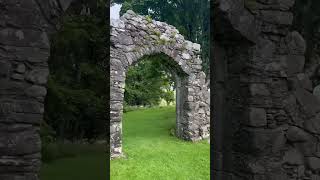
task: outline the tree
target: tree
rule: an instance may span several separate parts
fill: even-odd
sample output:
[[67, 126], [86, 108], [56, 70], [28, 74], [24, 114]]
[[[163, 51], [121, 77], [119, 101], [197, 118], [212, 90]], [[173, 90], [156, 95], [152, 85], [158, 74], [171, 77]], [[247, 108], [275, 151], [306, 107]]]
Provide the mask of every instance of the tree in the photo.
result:
[[[84, 138], [93, 139], [106, 133], [105, 126], [105, 112], [109, 90], [107, 83], [109, 77], [105, 77], [106, 73], [104, 69], [101, 65], [107, 57], [107, 40], [108, 34], [106, 20], [106, 9], [106, 0], [94, 0], [96, 1], [82, 2], [72, 7], [68, 12], [61, 20], [61, 27], [57, 33], [51, 37], [51, 50], [49, 62], [50, 73], [48, 83], [48, 91], [45, 103], [45, 119], [47, 124], [53, 128], [58, 138], [74, 140]], [[83, 13], [83, 9], [87, 9], [87, 13]]]
[[165, 63], [168, 61], [169, 57], [165, 55], [156, 55], [152, 56], [147, 56], [142, 59], [139, 63], [132, 67], [128, 70], [127, 75], [125, 89], [125, 101], [127, 105], [159, 105], [161, 98], [163, 98], [168, 101], [174, 101], [173, 91], [169, 88], [173, 86], [174, 80], [170, 73], [166, 69], [167, 64]]
[[295, 14], [294, 23], [294, 29], [298, 30], [304, 37], [306, 41], [307, 45], [306, 58], [307, 62], [310, 59], [313, 54], [315, 50], [318, 51], [320, 50], [316, 47], [316, 45], [320, 39], [315, 37], [320, 35], [320, 31], [319, 33], [320, 23], [320, 1], [318, 0], [297, 0], [295, 5], [294, 8], [294, 16]]

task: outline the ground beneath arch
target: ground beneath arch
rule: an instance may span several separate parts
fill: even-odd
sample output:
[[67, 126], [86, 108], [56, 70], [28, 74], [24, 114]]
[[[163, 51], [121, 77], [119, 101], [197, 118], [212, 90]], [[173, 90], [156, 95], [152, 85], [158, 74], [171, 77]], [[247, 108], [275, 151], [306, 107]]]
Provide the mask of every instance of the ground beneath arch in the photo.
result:
[[203, 180], [210, 179], [210, 146], [206, 140], [195, 143], [184, 141], [170, 135], [170, 129], [175, 126], [175, 107], [164, 107], [160, 108], [154, 108], [142, 110], [138, 110], [125, 113], [123, 123], [123, 149], [127, 157], [122, 159], [116, 159], [111, 161], [111, 180], [121, 180], [126, 179], [130, 180], [153, 179], [174, 179], [185, 180], [192, 179]]

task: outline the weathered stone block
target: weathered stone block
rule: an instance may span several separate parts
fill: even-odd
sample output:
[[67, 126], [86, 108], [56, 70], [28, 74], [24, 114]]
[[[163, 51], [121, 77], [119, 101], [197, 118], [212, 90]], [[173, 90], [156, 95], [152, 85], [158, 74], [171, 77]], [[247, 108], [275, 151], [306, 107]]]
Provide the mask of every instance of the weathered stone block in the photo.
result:
[[47, 93], [47, 91], [45, 87], [36, 85], [34, 85], [30, 87], [25, 90], [25, 92], [27, 96], [36, 98], [37, 97], [45, 97], [45, 96]]
[[295, 55], [304, 55], [304, 54], [306, 50], [306, 43], [303, 37], [296, 31], [292, 31], [294, 32], [289, 33], [286, 38], [286, 41], [288, 48], [289, 53]]
[[9, 133], [1, 132], [0, 141], [1, 142], [8, 142], [5, 144], [0, 143], [0, 152], [1, 154], [5, 154], [9, 156], [18, 155], [23, 155], [36, 153], [40, 152], [41, 144], [39, 134], [34, 130], [35, 131], [29, 130], [31, 131], [26, 131]]
[[117, 43], [125, 45], [132, 45], [133, 43], [132, 37], [124, 34], [122, 34], [117, 37], [118, 42], [114, 42]]
[[29, 100], [8, 100], [10, 101], [5, 100], [1, 100], [0, 103], [0, 112], [3, 113], [8, 113], [12, 112], [21, 113], [30, 113], [39, 114], [43, 113], [44, 109], [43, 107], [43, 103], [41, 103]]
[[316, 116], [309, 119], [307, 119], [303, 122], [304, 128], [309, 131], [316, 134], [320, 134], [320, 114], [317, 114]]
[[11, 123], [20, 123], [27, 124], [40, 125], [41, 120], [43, 119], [43, 115], [41, 114], [23, 113], [13, 113], [15, 112], [6, 113], [0, 112], [0, 122]]
[[10, 52], [11, 52], [15, 54], [15, 60], [24, 61], [26, 60], [31, 63], [38, 63], [47, 62], [49, 55], [49, 53], [47, 49], [43, 49], [34, 47], [8, 47]]
[[302, 154], [302, 153], [295, 149], [290, 149], [292, 150], [287, 151], [284, 156], [283, 161], [288, 164], [291, 165], [300, 165], [304, 164], [304, 158]]
[[320, 176], [318, 175], [312, 174], [311, 176], [311, 180], [320, 180]]
[[[46, 33], [36, 30], [26, 29], [22, 30], [18, 30], [10, 28], [3, 28], [5, 29], [0, 29], [0, 41], [4, 44], [12, 46], [25, 46], [43, 48], [49, 49], [49, 41]], [[29, 43], [32, 42], [31, 44]]]
[[320, 112], [320, 100], [319, 100], [312, 94], [304, 89], [300, 88], [299, 88], [295, 91], [295, 95], [299, 103], [303, 108], [304, 112], [307, 113], [308, 116], [313, 116], [317, 113]]
[[49, 70], [47, 69], [35, 69], [33, 70], [27, 74], [26, 78], [25, 78], [26, 80], [39, 85], [43, 85], [46, 84], [49, 73]]
[[250, 84], [250, 92], [252, 96], [259, 95], [263, 96], [267, 96], [271, 94], [270, 93], [268, 89], [265, 84]]
[[11, 68], [11, 64], [9, 62], [5, 61], [0, 61], [0, 78], [4, 78], [8, 76]]
[[309, 135], [303, 130], [300, 128], [294, 126], [290, 126], [292, 127], [289, 127], [288, 132], [287, 130], [286, 137], [287, 137], [289, 141], [296, 142], [307, 141], [309, 139]]
[[301, 73], [297, 75], [297, 77], [302, 88], [303, 88], [309, 91], [312, 91], [312, 83], [308, 76], [306, 74], [302, 73]]
[[8, 95], [23, 95], [24, 91], [28, 85], [26, 82], [20, 81], [13, 81], [9, 79], [0, 79], [0, 85], [1, 83], [0, 89], [0, 93], [5, 96]]
[[301, 55], [288, 55], [287, 58], [287, 74], [289, 77], [302, 72], [303, 70], [303, 69], [305, 62], [305, 57]]
[[26, 70], [26, 68], [24, 64], [20, 63], [21, 64], [18, 64], [16, 69], [14, 70], [18, 73], [19, 73], [23, 74]]
[[266, 113], [265, 109], [261, 108], [249, 108], [249, 117], [248, 121], [249, 119], [248, 125], [256, 127], [264, 126], [267, 125]]
[[291, 25], [291, 24], [293, 20], [293, 14], [291, 12], [279, 11], [274, 11], [262, 10], [260, 11], [261, 15], [261, 18], [262, 20], [273, 24], [282, 25]]
[[306, 159], [308, 167], [312, 170], [319, 170], [320, 168], [320, 158], [316, 157], [307, 157]]
[[276, 153], [283, 149], [285, 145], [285, 136], [284, 138], [285, 133], [284, 132], [285, 128], [283, 127], [278, 127], [280, 128], [272, 129], [252, 129], [242, 130], [237, 138], [236, 137], [237, 143], [237, 147], [235, 144], [235, 146], [239, 151], [244, 152], [249, 152], [253, 154], [268, 153]]
[[295, 143], [295, 147], [300, 150], [300, 151], [305, 157], [308, 156], [314, 156], [317, 150], [317, 142], [316, 138], [312, 136], [308, 136], [308, 140], [303, 142], [297, 142]]

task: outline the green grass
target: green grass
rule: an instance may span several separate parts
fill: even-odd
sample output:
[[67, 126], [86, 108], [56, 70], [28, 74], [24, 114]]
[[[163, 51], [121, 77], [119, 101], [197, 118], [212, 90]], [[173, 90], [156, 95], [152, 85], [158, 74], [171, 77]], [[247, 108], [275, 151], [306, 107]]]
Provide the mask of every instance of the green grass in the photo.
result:
[[64, 152], [72, 152], [76, 157], [65, 158], [59, 159], [52, 162], [46, 164], [46, 163], [42, 164], [40, 175], [40, 180], [102, 180], [106, 180], [107, 178], [106, 165], [107, 161], [106, 152], [105, 153], [106, 147], [103, 145], [71, 145], [59, 145], [59, 147], [63, 149]]
[[[131, 111], [124, 114], [123, 129], [123, 149], [127, 158], [117, 159], [111, 161], [111, 180], [208, 180], [210, 172], [209, 169], [210, 160], [209, 153], [209, 144], [205, 141], [194, 143], [180, 140], [175, 137], [170, 135], [170, 131], [175, 125], [175, 111], [174, 107], [160, 107]], [[106, 164], [107, 159], [104, 145], [65, 145], [57, 144], [62, 152], [71, 152], [76, 157], [64, 158], [58, 159], [52, 162], [42, 164], [40, 178], [42, 180], [107, 180]]]
[[208, 180], [210, 176], [210, 147], [206, 140], [197, 143], [187, 142], [170, 135], [170, 129], [175, 126], [175, 107], [163, 107], [161, 108], [154, 108], [142, 110], [132, 111], [124, 114], [123, 129], [123, 148], [126, 158], [111, 160], [111, 180]]

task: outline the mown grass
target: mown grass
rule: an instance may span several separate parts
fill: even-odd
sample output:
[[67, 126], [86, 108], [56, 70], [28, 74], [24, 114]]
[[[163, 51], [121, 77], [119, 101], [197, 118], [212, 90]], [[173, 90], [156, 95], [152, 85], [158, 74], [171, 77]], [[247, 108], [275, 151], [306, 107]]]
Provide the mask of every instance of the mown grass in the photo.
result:
[[[160, 107], [131, 111], [124, 114], [123, 129], [123, 149], [127, 157], [110, 161], [111, 176], [111, 180], [208, 180], [210, 175], [209, 164], [210, 164], [209, 145], [206, 141], [195, 143], [183, 141], [171, 135], [170, 131], [175, 125], [175, 111], [174, 107]], [[58, 159], [42, 165], [40, 177], [41, 180], [107, 180], [106, 164], [107, 159], [104, 145], [76, 145], [59, 145], [61, 151], [68, 153], [72, 153], [73, 157]]]
[[120, 159], [112, 160], [110, 165], [111, 173], [111, 180], [184, 180], [205, 180], [210, 179], [210, 149], [209, 144], [205, 141], [195, 143], [183, 141], [175, 137], [170, 135], [170, 129], [175, 126], [175, 107], [163, 107], [161, 108], [155, 108], [132, 111], [124, 114], [123, 129], [123, 149], [126, 157]]

